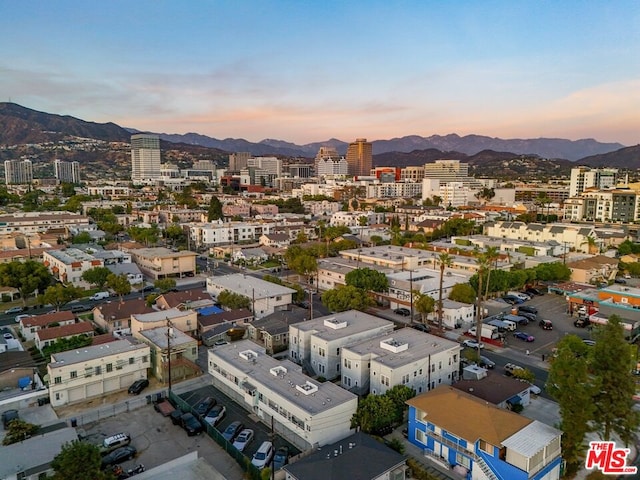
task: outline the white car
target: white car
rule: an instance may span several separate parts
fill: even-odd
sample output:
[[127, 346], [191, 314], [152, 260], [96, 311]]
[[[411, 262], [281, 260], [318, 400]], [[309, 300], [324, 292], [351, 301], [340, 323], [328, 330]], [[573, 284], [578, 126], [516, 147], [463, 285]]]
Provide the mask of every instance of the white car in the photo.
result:
[[254, 431], [251, 429], [243, 429], [232, 444], [238, 451], [242, 452], [246, 447], [253, 439], [254, 435]]
[[541, 393], [541, 388], [533, 384], [531, 384], [529, 388], [531, 394], [538, 395], [542, 394]]
[[485, 345], [481, 342], [479, 343], [475, 340], [467, 339], [462, 342], [462, 346], [474, 349], [483, 349]]
[[25, 314], [20, 314], [15, 317], [15, 322], [18, 323], [23, 319], [31, 317], [33, 315]]

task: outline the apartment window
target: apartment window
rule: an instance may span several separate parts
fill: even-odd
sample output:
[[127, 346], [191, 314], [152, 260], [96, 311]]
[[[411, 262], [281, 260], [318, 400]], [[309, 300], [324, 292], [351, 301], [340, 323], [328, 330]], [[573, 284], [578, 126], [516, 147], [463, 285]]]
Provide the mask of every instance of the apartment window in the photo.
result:
[[318, 348], [318, 352], [321, 357], [325, 357], [326, 355], [326, 353], [324, 349], [322, 348]]
[[419, 375], [422, 375], [423, 373], [422, 367], [420, 370], [419, 368]]
[[100, 375], [102, 372], [101, 366], [96, 366], [95, 369], [95, 373], [96, 375]]
[[435, 372], [435, 364], [432, 364], [431, 367], [431, 372]]
[[343, 379], [343, 384], [348, 387], [352, 386], [351, 385], [351, 381], [350, 377], [344, 376]]
[[438, 368], [438, 369], [442, 369], [442, 361], [439, 361]]
[[85, 377], [91, 377], [93, 374], [93, 368], [89, 367], [88, 367], [86, 368], [85, 369]]
[[106, 372], [112, 372], [113, 370], [113, 365], [112, 363], [108, 363], [107, 365], [106, 363]]
[[336, 355], [339, 356], [340, 354], [340, 348], [337, 348], [336, 351]]
[[58, 376], [54, 378], [54, 383], [57, 384], [61, 384], [62, 382], [62, 380], [60, 376]]
[[70, 378], [73, 379], [77, 378], [77, 371], [71, 371], [70, 374]]
[[390, 381], [389, 377], [381, 374], [380, 378], [381, 380], [381, 384], [387, 386], [389, 386]]
[[129, 365], [133, 365], [134, 363], [134, 357], [129, 357]]
[[350, 370], [351, 366], [351, 360], [347, 359], [344, 359], [344, 366], [345, 368], [349, 368]]

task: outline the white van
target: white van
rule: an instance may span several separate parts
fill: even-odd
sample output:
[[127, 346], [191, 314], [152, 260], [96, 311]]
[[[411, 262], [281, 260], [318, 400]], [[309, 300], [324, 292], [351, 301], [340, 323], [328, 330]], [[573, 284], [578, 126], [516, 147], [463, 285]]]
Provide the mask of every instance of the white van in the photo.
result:
[[517, 327], [517, 324], [514, 322], [510, 320], [504, 320], [503, 318], [502, 323], [504, 323], [506, 326], [507, 330], [511, 331], [515, 331]]
[[105, 438], [100, 448], [102, 454], [110, 453], [112, 451], [116, 449], [130, 444], [131, 440], [129, 435], [125, 433], [119, 433]]
[[272, 442], [268, 441], [264, 441], [260, 446], [258, 450], [254, 454], [251, 463], [258, 468], [261, 469], [268, 465], [273, 455], [273, 446]]
[[109, 298], [110, 295], [109, 292], [105, 291], [101, 291], [96, 293], [90, 297], [90, 300], [94, 301], [101, 300], [108, 298]]

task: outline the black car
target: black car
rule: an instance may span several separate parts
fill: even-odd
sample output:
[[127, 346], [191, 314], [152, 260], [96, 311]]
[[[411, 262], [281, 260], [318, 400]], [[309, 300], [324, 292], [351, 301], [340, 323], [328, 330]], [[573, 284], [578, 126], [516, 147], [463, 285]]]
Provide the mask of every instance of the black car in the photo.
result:
[[289, 448], [286, 446], [282, 446], [277, 449], [274, 455], [273, 460], [272, 467], [274, 471], [278, 470], [288, 463], [289, 453]]
[[398, 308], [394, 310], [394, 313], [403, 316], [410, 316], [411, 314], [410, 310], [406, 308]]
[[174, 409], [169, 415], [173, 424], [176, 425], [180, 425], [181, 421], [181, 418], [184, 413], [179, 409]]
[[1, 416], [2, 418], [2, 422], [5, 429], [6, 430], [11, 422], [19, 419], [19, 414], [17, 410], [13, 409], [9, 410], [7, 410], [3, 412]]
[[140, 289], [140, 293], [150, 293], [157, 292], [158, 290], [155, 286], [151, 285], [147, 285]]
[[200, 417], [205, 417], [208, 412], [218, 403], [213, 397], [208, 396], [199, 401], [193, 408], [196, 415]]
[[245, 428], [243, 423], [239, 421], [234, 421], [225, 429], [222, 435], [227, 441], [232, 442], [239, 433]]
[[423, 332], [428, 333], [430, 332], [430, 328], [428, 325], [421, 323], [416, 323], [411, 325], [411, 327], [415, 329]]
[[627, 282], [624, 278], [620, 277], [616, 278], [615, 278], [614, 282], [617, 284], [626, 284]]
[[479, 359], [479, 365], [484, 368], [491, 369], [495, 368], [495, 362], [484, 356], [480, 356]]
[[121, 447], [102, 457], [102, 467], [103, 469], [109, 466], [121, 463], [127, 460], [129, 460], [135, 457], [137, 453], [137, 449], [129, 445], [127, 446]]
[[187, 432], [188, 436], [194, 436], [202, 433], [204, 429], [202, 425], [193, 414], [189, 413], [184, 413], [180, 418], [180, 424], [185, 431]]
[[[526, 321], [535, 322], [537, 319], [537, 315], [533, 313], [523, 312], [519, 312], [518, 315], [528, 320]], [[523, 323], [521, 324], [525, 324], [527, 323]]]
[[529, 305], [521, 305], [518, 307], [518, 311], [521, 312], [537, 314], [538, 313], [538, 309], [536, 307]]
[[544, 295], [544, 292], [541, 290], [536, 288], [530, 287], [525, 290], [525, 293], [532, 295], [540, 296]]
[[130, 394], [138, 395], [139, 394], [146, 388], [150, 385], [148, 379], [141, 379], [136, 381], [129, 387], [128, 392]]
[[542, 319], [541, 319], [539, 323], [539, 326], [544, 330], [551, 330], [553, 329], [553, 325], [551, 321], [550, 320]]

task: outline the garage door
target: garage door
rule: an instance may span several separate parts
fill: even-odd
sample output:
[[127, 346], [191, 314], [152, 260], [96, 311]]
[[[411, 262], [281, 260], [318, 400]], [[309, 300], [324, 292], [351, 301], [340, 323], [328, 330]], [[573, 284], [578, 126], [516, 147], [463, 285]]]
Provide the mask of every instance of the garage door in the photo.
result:
[[105, 384], [104, 389], [105, 393], [116, 391], [120, 389], [120, 382], [118, 377], [114, 377], [116, 378], [112, 378], [105, 380]]
[[102, 394], [102, 382], [100, 381], [91, 384], [87, 386], [87, 398], [91, 398]]
[[73, 402], [80, 401], [85, 399], [85, 388], [83, 387], [75, 387], [77, 388], [70, 389], [69, 392], [69, 403]]
[[120, 387], [121, 389], [128, 388], [134, 381], [134, 374], [129, 374], [124, 376], [120, 377]]

